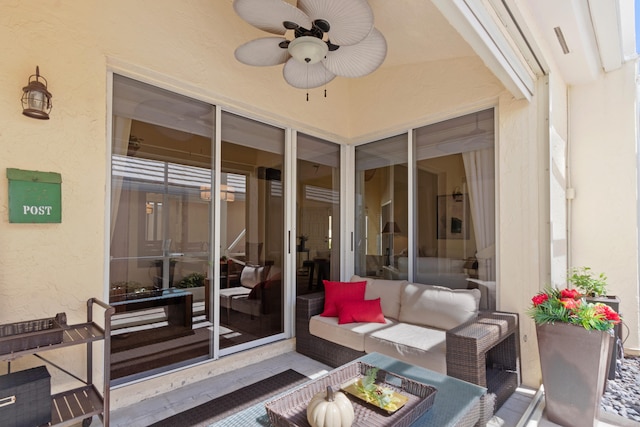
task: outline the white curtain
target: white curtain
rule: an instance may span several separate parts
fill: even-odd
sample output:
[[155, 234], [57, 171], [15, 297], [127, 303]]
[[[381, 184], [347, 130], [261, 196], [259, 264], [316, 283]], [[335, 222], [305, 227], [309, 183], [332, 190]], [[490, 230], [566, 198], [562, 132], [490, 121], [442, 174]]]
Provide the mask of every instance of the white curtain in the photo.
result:
[[[114, 116], [114, 126], [113, 135], [114, 141], [112, 154], [126, 156], [127, 152], [131, 129], [132, 119], [119, 116]], [[112, 240], [114, 234], [117, 214], [119, 207], [122, 189], [123, 180], [122, 176], [112, 176], [111, 199], [111, 225], [110, 223], [111, 238]]]
[[478, 275], [480, 280], [495, 281], [495, 193], [494, 148], [479, 150], [462, 153], [468, 187], [471, 213], [474, 224], [475, 235], [477, 250], [476, 257], [478, 261]]

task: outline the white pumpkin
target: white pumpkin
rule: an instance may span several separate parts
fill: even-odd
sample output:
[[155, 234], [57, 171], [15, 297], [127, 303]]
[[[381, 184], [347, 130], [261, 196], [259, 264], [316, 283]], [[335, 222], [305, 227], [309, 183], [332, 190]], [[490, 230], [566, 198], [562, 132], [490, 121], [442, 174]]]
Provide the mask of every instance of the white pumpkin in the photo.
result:
[[335, 392], [329, 385], [326, 392], [320, 392], [314, 395], [307, 407], [307, 419], [312, 427], [350, 427], [354, 420], [355, 416], [352, 404], [348, 398], [341, 392]]

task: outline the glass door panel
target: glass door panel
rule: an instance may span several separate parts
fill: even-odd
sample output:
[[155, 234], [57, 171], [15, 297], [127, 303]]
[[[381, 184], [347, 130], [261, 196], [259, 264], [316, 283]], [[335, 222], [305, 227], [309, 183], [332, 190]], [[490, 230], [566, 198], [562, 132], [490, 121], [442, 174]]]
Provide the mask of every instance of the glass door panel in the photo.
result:
[[495, 211], [494, 112], [492, 108], [419, 128], [414, 131], [416, 158], [416, 213], [413, 281], [420, 283], [427, 283], [456, 288], [478, 287], [485, 288], [489, 297], [480, 304], [488, 304], [482, 308], [493, 309], [495, 290]]
[[340, 156], [340, 146], [335, 144], [302, 134], [298, 134], [297, 143], [297, 196], [296, 219], [297, 223], [296, 262], [297, 294], [303, 294], [323, 288], [322, 280], [339, 280], [340, 276]]
[[398, 263], [406, 255], [408, 243], [408, 204], [407, 135], [403, 134], [383, 140], [361, 145], [356, 147], [356, 184], [355, 273], [361, 276], [382, 277], [392, 279], [407, 278], [407, 274]]
[[206, 314], [211, 238], [211, 205], [202, 196], [201, 187], [212, 182], [213, 106], [118, 76], [114, 76], [114, 86], [111, 200], [110, 273], [109, 302], [117, 308], [112, 323], [111, 377], [115, 385], [209, 357], [211, 345], [211, 323]]
[[244, 349], [273, 339], [284, 332], [284, 283], [282, 274], [284, 249], [284, 175], [283, 171], [285, 134], [284, 130], [223, 111], [222, 117], [221, 176], [221, 262], [226, 262], [226, 280], [219, 282], [220, 307], [219, 316], [220, 329], [219, 346], [221, 350]]

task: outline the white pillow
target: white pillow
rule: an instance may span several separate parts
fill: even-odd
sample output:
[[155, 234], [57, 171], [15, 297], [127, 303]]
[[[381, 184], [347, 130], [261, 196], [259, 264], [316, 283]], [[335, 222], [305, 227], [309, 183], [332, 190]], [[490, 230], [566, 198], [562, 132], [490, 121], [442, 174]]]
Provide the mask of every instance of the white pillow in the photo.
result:
[[240, 280], [241, 285], [248, 288], [252, 288], [259, 283], [263, 281], [263, 275], [264, 267], [258, 267], [246, 265], [242, 270]]
[[399, 321], [446, 330], [451, 329], [477, 316], [481, 294], [478, 289], [452, 289], [440, 286], [409, 283], [404, 286], [401, 295], [401, 303]]

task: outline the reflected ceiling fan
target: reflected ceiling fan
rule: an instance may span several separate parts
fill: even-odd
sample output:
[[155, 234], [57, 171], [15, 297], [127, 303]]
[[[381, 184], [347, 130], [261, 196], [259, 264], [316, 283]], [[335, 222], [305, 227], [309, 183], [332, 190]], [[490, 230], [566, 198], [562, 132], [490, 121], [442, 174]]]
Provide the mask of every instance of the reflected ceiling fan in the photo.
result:
[[248, 42], [238, 47], [235, 52], [236, 59], [245, 64], [255, 66], [271, 66], [284, 64], [283, 75], [286, 82], [295, 88], [306, 89], [322, 86], [338, 76], [349, 77], [362, 77], [376, 70], [383, 62], [386, 56], [387, 48], [385, 37], [373, 26], [374, 17], [367, 0], [298, 0], [296, 7], [282, 0], [234, 0], [234, 9], [239, 16], [250, 24], [264, 31], [282, 36], [260, 38]]

